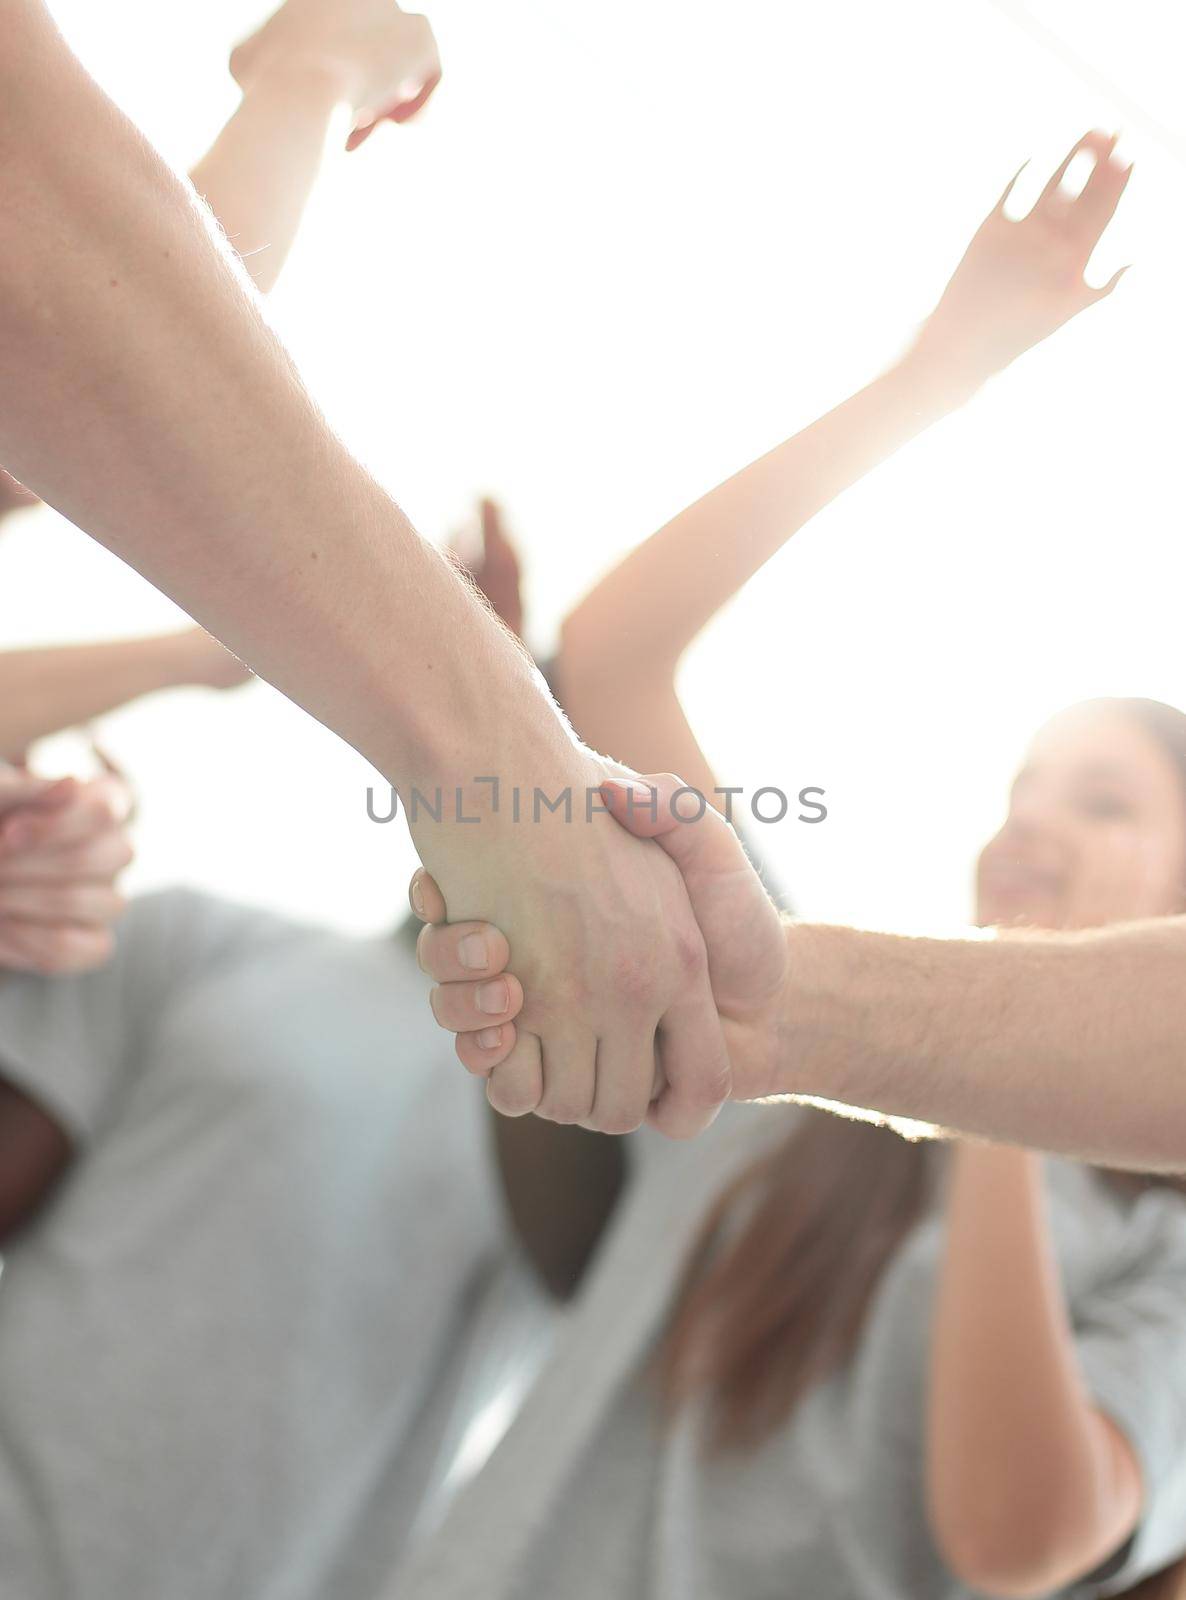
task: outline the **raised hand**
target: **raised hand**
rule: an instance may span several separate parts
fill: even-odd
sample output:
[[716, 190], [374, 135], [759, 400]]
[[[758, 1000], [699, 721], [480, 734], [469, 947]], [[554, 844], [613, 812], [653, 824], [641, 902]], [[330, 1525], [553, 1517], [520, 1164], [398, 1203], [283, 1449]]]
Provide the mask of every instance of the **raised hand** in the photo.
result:
[[[1015, 222], [1004, 213], [1016, 176], [974, 236], [936, 308], [920, 332], [916, 349], [949, 371], [955, 382], [980, 383], [1059, 329], [1075, 315], [1112, 294], [1124, 268], [1099, 289], [1089, 285], [1084, 276], [1090, 258], [1124, 193], [1132, 169], [1114, 159], [1116, 137], [1091, 131], [1072, 148], [1028, 214]], [[1061, 187], [1070, 164], [1082, 151], [1094, 158], [1094, 165], [1081, 193], [1072, 197]]]
[[53, 784], [16, 769], [0, 769], [0, 967], [57, 976], [100, 966], [112, 952], [112, 927], [125, 905], [114, 883], [133, 856], [124, 828], [130, 799], [124, 782], [112, 774], [84, 783], [69, 778]]
[[355, 116], [347, 147], [355, 150], [383, 120], [405, 123], [423, 107], [441, 80], [441, 63], [431, 26], [423, 15], [403, 12], [394, 0], [287, 0], [266, 23], [233, 51], [229, 67], [235, 79], [244, 89], [260, 74], [309, 71], [333, 74]]

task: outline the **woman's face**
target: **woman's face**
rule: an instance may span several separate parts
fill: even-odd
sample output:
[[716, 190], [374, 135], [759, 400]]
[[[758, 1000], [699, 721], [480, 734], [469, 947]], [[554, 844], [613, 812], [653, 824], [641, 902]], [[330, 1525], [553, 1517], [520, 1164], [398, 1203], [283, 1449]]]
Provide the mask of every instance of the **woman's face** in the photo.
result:
[[980, 855], [977, 876], [977, 920], [980, 925], [1022, 925], [1053, 929], [1075, 929], [1180, 912], [1186, 908], [1186, 796], [1179, 771], [1155, 738], [1134, 719], [1106, 708], [1083, 707], [1061, 714], [1039, 733], [1013, 786], [1006, 822]]

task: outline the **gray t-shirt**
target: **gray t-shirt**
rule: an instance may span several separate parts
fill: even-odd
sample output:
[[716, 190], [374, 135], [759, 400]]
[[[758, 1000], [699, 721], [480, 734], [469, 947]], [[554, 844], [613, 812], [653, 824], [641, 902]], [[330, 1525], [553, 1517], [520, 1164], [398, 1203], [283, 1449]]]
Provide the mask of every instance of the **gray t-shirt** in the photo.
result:
[[[392, 1600], [596, 1600], [787, 1600], [955, 1600], [969, 1593], [949, 1575], [930, 1539], [923, 1498], [925, 1364], [944, 1223], [938, 1209], [916, 1227], [880, 1282], [855, 1359], [844, 1373], [810, 1393], [774, 1437], [750, 1454], [714, 1458], [703, 1449], [704, 1416], [691, 1406], [670, 1431], [662, 1426], [644, 1370], [679, 1287], [680, 1270], [709, 1196], [802, 1113], [791, 1107], [732, 1107], [702, 1141], [659, 1149], [645, 1132], [636, 1142], [648, 1156], [541, 1381], [480, 1479], [462, 1492], [433, 1547], [418, 1552], [385, 1593]], [[1070, 1592], [1087, 1597], [1118, 1592], [1186, 1552], [1186, 1200], [1167, 1190], [1149, 1190], [1135, 1201], [1119, 1198], [1087, 1169], [1052, 1159], [1044, 1167], [1052, 1230], [1088, 1390], [1128, 1437], [1140, 1460], [1147, 1495], [1138, 1532], [1105, 1569]]]
[[[185, 892], [136, 902], [123, 923], [113, 964], [78, 979], [0, 976], [0, 1072], [57, 1113], [79, 1143], [80, 1156], [48, 1208], [12, 1245], [0, 1281], [0, 1586], [6, 1600], [305, 1600], [335, 1593], [328, 1579], [348, 1554], [360, 1573], [387, 1572], [441, 1455], [441, 1433], [466, 1385], [465, 1335], [506, 1247], [481, 1085], [465, 1076], [427, 1008], [427, 985], [406, 942], [347, 939]], [[389, 1485], [394, 1462], [402, 1474], [369, 1550], [364, 1508]]]

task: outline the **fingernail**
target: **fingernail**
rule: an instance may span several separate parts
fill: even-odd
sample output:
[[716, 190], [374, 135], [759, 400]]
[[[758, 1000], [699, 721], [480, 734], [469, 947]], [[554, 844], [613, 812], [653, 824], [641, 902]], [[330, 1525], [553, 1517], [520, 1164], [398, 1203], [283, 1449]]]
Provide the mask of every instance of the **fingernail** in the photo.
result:
[[505, 980], [500, 979], [482, 986], [477, 991], [477, 1005], [479, 1010], [488, 1014], [498, 1014], [507, 1010], [509, 1002], [509, 991]]
[[414, 910], [419, 916], [424, 916], [424, 904], [423, 893], [420, 878], [416, 877], [413, 881], [411, 889], [411, 899]]
[[502, 1027], [488, 1027], [478, 1032], [477, 1037], [478, 1043], [483, 1049], [492, 1050], [498, 1048], [502, 1042]]
[[[489, 966], [489, 952], [486, 938], [483, 934], [475, 932], [467, 935], [461, 940], [458, 949], [459, 960], [462, 966], [471, 970], [483, 970]], [[490, 1009], [502, 1009], [502, 1007], [493, 1007]]]

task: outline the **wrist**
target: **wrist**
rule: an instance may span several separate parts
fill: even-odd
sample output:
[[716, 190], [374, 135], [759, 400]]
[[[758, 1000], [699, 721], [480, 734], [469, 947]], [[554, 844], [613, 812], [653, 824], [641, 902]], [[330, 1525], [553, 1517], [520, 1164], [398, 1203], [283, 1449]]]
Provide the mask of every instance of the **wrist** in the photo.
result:
[[936, 338], [925, 324], [912, 343], [891, 370], [891, 376], [913, 403], [937, 417], [957, 410], [970, 401], [991, 375], [969, 358], [963, 357]]
[[249, 71], [240, 70], [237, 74], [244, 100], [260, 104], [272, 102], [286, 106], [296, 104], [307, 110], [315, 109], [328, 115], [341, 105], [353, 105], [355, 97], [354, 75], [344, 63], [312, 54], [285, 53], [266, 56], [253, 62]]
[[775, 1092], [807, 1096], [843, 1102], [845, 1095], [840, 1067], [846, 1052], [836, 1043], [843, 1034], [843, 990], [834, 936], [846, 931], [787, 919], [784, 924], [786, 963], [777, 1057], [780, 1079]]
[[436, 831], [438, 824], [462, 824], [467, 832], [478, 832], [473, 823], [528, 832], [528, 825], [558, 817], [585, 823], [591, 796], [608, 774], [603, 763], [575, 739], [542, 699], [538, 708], [524, 695], [499, 714], [486, 702], [480, 723], [443, 728], [439, 719], [411, 733], [410, 758], [401, 770], [408, 775], [395, 785], [407, 812], [414, 837], [420, 828]]
[[186, 687], [194, 682], [194, 660], [188, 630], [145, 640], [141, 648], [155, 686], [162, 688]]
[[964, 1182], [994, 1185], [1007, 1181], [1024, 1182], [1034, 1181], [1040, 1166], [1040, 1157], [1033, 1152], [1013, 1145], [994, 1143], [976, 1139], [961, 1139], [955, 1144], [954, 1159], [955, 1169]]
[[233, 687], [238, 681], [246, 681], [248, 674], [245, 668], [210, 635], [200, 628], [194, 627], [156, 639], [144, 641], [151, 688], [205, 687]]

